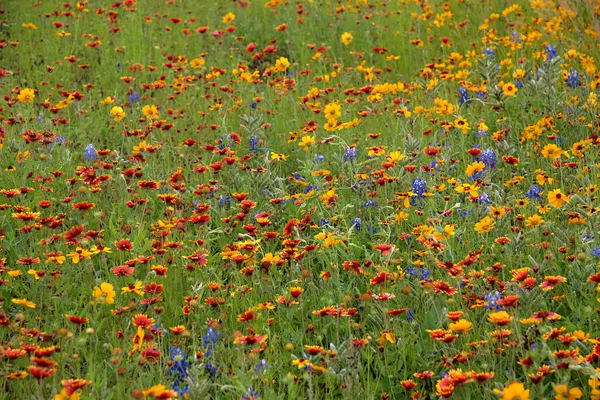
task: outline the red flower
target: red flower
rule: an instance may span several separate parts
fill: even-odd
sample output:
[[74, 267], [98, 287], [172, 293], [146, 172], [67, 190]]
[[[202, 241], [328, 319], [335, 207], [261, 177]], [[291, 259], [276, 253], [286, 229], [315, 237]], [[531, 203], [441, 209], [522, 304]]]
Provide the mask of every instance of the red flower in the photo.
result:
[[117, 241], [114, 242], [114, 243], [117, 249], [117, 250], [124, 251], [129, 251], [132, 249], [133, 245], [133, 244], [128, 238]]
[[34, 367], [33, 365], [28, 367], [28, 369], [32, 376], [37, 379], [44, 379], [49, 377], [55, 373], [57, 369], [52, 369], [35, 366]]

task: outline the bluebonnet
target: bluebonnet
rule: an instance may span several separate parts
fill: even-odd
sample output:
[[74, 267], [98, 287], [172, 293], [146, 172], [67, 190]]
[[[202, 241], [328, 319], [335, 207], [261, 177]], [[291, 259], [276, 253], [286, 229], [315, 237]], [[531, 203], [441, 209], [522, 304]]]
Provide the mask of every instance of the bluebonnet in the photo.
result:
[[477, 94], [477, 98], [483, 101], [485, 101], [487, 98], [487, 93], [484, 91], [478, 91]]
[[327, 226], [329, 225], [329, 221], [325, 218], [322, 218], [319, 222], [319, 226]]
[[569, 87], [574, 88], [580, 86], [579, 75], [577, 71], [575, 70], [571, 70], [568, 75], [567, 78], [566, 86]]
[[231, 204], [231, 199], [230, 197], [225, 195], [222, 195], [218, 197], [219, 202], [219, 206], [221, 207], [226, 206], [230, 206]]
[[366, 203], [362, 205], [365, 207], [377, 207], [377, 204], [371, 200], [370, 200]]
[[117, 62], [116, 67], [117, 65], [117, 70], [120, 70], [121, 66], [121, 63], [119, 62]]
[[[457, 210], [458, 214], [462, 217], [465, 217], [472, 214], [474, 212], [471, 210], [462, 210], [459, 208], [457, 208]], [[481, 196], [480, 197], [481, 199]]]
[[407, 267], [406, 271], [409, 275], [411, 277], [415, 275], [417, 273], [415, 267], [411, 264]]
[[595, 256], [600, 258], [600, 246], [598, 246], [593, 249], [592, 250], [591, 255]]
[[55, 138], [55, 143], [61, 145], [67, 142], [69, 140], [64, 136], [59, 136]]
[[208, 350], [204, 353], [206, 357], [210, 356], [215, 347], [215, 343], [216, 343], [219, 337], [221, 337], [221, 334], [213, 329], [212, 327], [209, 327], [206, 334], [202, 337], [203, 345]]
[[491, 149], [485, 149], [480, 155], [480, 160], [485, 164], [487, 168], [494, 169], [496, 168], [496, 164], [498, 161], [496, 152]]
[[41, 116], [36, 117], [36, 122], [40, 123], [44, 121], [44, 120], [43, 116], [39, 115]]
[[524, 86], [522, 82], [516, 79], [515, 79], [513, 83], [514, 83], [515, 87], [518, 89], [522, 89]]
[[478, 202], [481, 204], [487, 205], [488, 204], [493, 204], [489, 195], [485, 193], [482, 193], [478, 198]]
[[140, 101], [140, 95], [136, 92], [135, 92], [131, 94], [128, 99], [130, 104], [134, 104], [136, 102]]
[[367, 231], [372, 234], [376, 234], [377, 232], [377, 230], [376, 229], [369, 226], [367, 226]]
[[557, 50], [556, 46], [551, 46], [553, 45], [548, 44], [545, 49], [546, 58], [549, 60], [551, 60], [557, 56]]
[[427, 182], [419, 178], [415, 178], [412, 183], [412, 191], [417, 197], [421, 198], [425, 197], [423, 194], [427, 192]]
[[484, 307], [487, 309], [497, 310], [501, 310], [502, 309], [497, 303], [498, 301], [502, 299], [502, 295], [499, 291], [495, 290], [497, 291], [490, 292], [484, 296], [484, 300], [485, 300], [489, 303]]
[[466, 103], [470, 102], [468, 91], [465, 87], [461, 85], [459, 88], [459, 105], [462, 105]]
[[88, 144], [84, 149], [84, 159], [89, 161], [93, 161], [97, 159], [98, 157], [96, 153], [96, 150], [93, 144]]
[[180, 396], [182, 396], [186, 393], [189, 392], [189, 388], [187, 384], [184, 384], [185, 380], [189, 377], [188, 369], [190, 364], [187, 360], [188, 356], [181, 348], [177, 347], [171, 347], [169, 351], [170, 351], [170, 356], [171, 368], [169, 372], [169, 376], [174, 376], [174, 390], [177, 391]]
[[315, 163], [319, 163], [324, 161], [325, 159], [326, 158], [322, 155], [317, 154], [316, 156], [315, 154], [314, 161]]
[[487, 131], [486, 131], [482, 129], [480, 129], [476, 134], [476, 136], [477, 138], [483, 136], [488, 136], [488, 135]]
[[308, 194], [310, 191], [315, 190], [315, 191], [319, 189], [318, 188], [317, 186], [309, 185], [305, 188], [304, 193], [304, 194]]
[[409, 309], [406, 314], [406, 321], [410, 323], [412, 323], [414, 320], [414, 313], [413, 311]]
[[495, 56], [495, 52], [494, 50], [490, 48], [486, 48], [484, 53], [486, 57], [487, 56]]
[[250, 108], [255, 109], [257, 108], [258, 104], [256, 101], [253, 101], [249, 104]]
[[258, 373], [259, 372], [266, 371], [266, 370], [271, 368], [271, 367], [265, 359], [262, 359], [262, 361], [255, 365], [254, 371]]
[[247, 393], [243, 396], [240, 398], [243, 400], [251, 400], [258, 399], [260, 398], [260, 394], [255, 391], [254, 390], [253, 388], [249, 387]]
[[535, 184], [531, 186], [526, 195], [528, 198], [533, 199], [538, 199], [542, 198], [541, 193], [542, 192], [540, 188], [537, 184]]
[[354, 147], [345, 147], [344, 161], [350, 161], [350, 162], [354, 160], [358, 157], [358, 149]]
[[430, 277], [431, 273], [430, 272], [427, 268], [423, 268], [421, 271], [419, 278], [419, 280], [426, 280]]
[[352, 224], [352, 228], [356, 230], [360, 230], [362, 225], [362, 222], [361, 218], [358, 217], [354, 219]]
[[258, 146], [260, 140], [258, 136], [252, 136], [249, 141], [250, 149], [252, 152], [256, 153], [260, 152], [260, 148]]

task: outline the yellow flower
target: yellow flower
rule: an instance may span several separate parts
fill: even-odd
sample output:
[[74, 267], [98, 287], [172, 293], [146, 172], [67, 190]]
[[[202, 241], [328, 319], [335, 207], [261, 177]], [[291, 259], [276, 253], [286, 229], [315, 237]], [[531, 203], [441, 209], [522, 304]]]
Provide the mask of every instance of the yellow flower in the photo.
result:
[[576, 400], [580, 399], [583, 395], [582, 390], [576, 387], [569, 389], [566, 385], [558, 385], [553, 387], [557, 395], [555, 396], [555, 400]]
[[486, 216], [478, 222], [476, 223], [474, 228], [477, 233], [481, 234], [486, 233], [491, 231], [494, 227], [495, 226], [495, 222], [493, 218]]
[[316, 137], [307, 135], [302, 137], [301, 141], [298, 145], [303, 148], [303, 150], [307, 151], [309, 147], [315, 143], [315, 138]]
[[114, 304], [114, 298], [116, 297], [116, 293], [112, 284], [107, 283], [103, 282], [98, 288], [98, 286], [94, 287], [93, 293], [93, 297], [100, 300], [104, 304]]
[[13, 304], [19, 305], [31, 308], [35, 308], [36, 306], [36, 304], [24, 298], [25, 299], [18, 299], [14, 298], [11, 300]]
[[143, 115], [152, 120], [158, 118], [158, 111], [157, 106], [153, 105], [147, 105], [142, 108]]
[[101, 104], [104, 105], [108, 105], [113, 104], [115, 100], [114, 99], [112, 96], [109, 96], [107, 97], [101, 101]]
[[326, 105], [323, 111], [326, 118], [332, 125], [341, 115], [341, 108], [340, 104], [336, 102], [333, 102]]
[[548, 200], [551, 206], [558, 208], [562, 207], [563, 205], [564, 204], [569, 202], [570, 198], [561, 192], [561, 189], [555, 189], [557, 190], [550, 191], [548, 194]]
[[33, 89], [29, 88], [25, 88], [20, 91], [18, 96], [17, 97], [20, 102], [27, 103], [33, 102], [33, 101], [35, 97], [35, 93]]
[[93, 253], [86, 249], [78, 247], [77, 246], [75, 251], [67, 254], [66, 256], [71, 258], [71, 261], [75, 264], [79, 263], [82, 260], [86, 258], [90, 259], [93, 254]]
[[225, 23], [230, 23], [234, 22], [236, 17], [235, 14], [234, 14], [230, 12], [223, 17], [222, 22]]
[[35, 24], [31, 23], [23, 23], [22, 26], [23, 28], [30, 29], [35, 29], [33, 30], [37, 29], [37, 26]]
[[350, 45], [353, 39], [353, 35], [351, 34], [352, 33], [346, 32], [341, 35], [341, 37], [342, 43], [347, 46]]
[[495, 389], [493, 390], [498, 394], [503, 396], [498, 400], [529, 400], [529, 390], [525, 390], [525, 388], [523, 384], [519, 382], [512, 382], [509, 386], [505, 387], [502, 391]]
[[288, 67], [289, 69], [290, 64], [289, 60], [283, 56], [276, 61], [276, 63], [275, 67], [277, 71], [283, 72], [287, 70]]
[[516, 86], [512, 83], [510, 82], [503, 85], [502, 88], [504, 95], [513, 97], [514, 96], [515, 96], [518, 90]]
[[468, 321], [465, 319], [460, 319], [458, 322], [452, 323], [449, 326], [450, 330], [457, 332], [467, 332], [471, 330], [472, 328], [472, 323]]
[[130, 293], [135, 293], [141, 296], [145, 295], [144, 294], [144, 292], [142, 289], [142, 282], [140, 281], [136, 281], [134, 285], [132, 285], [126, 286], [121, 288], [121, 294]]
[[567, 152], [562, 149], [554, 144], [547, 144], [542, 150], [542, 155], [546, 158], [556, 159], [562, 157], [560, 156], [564, 155], [567, 157], [569, 156]]
[[124, 112], [123, 108], [119, 106], [115, 106], [111, 108], [110, 114], [114, 116], [114, 120], [117, 122], [121, 121], [125, 116], [126, 115]]
[[273, 152], [271, 154], [271, 159], [286, 161], [288, 157], [286, 155]]
[[471, 177], [471, 176], [484, 170], [485, 166], [484, 162], [476, 161], [467, 167], [465, 172], [467, 176]]
[[540, 225], [545, 222], [539, 215], [536, 214], [532, 216], [527, 218], [526, 221], [526, 226], [529, 227], [535, 227]]
[[190, 66], [195, 69], [200, 68], [204, 66], [205, 62], [204, 58], [195, 58], [190, 61]]

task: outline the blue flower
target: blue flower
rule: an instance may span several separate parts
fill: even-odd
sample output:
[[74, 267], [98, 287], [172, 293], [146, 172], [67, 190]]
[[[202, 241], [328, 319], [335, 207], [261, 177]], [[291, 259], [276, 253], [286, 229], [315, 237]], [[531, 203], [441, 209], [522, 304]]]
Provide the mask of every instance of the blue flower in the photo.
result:
[[258, 136], [252, 136], [249, 141], [250, 149], [252, 152], [257, 153], [261, 151], [261, 150], [258, 146], [260, 139]]
[[93, 144], [88, 144], [84, 149], [84, 159], [89, 161], [93, 161], [97, 159], [98, 157], [96, 153], [96, 150]]
[[550, 60], [551, 60], [557, 56], [557, 50], [556, 46], [551, 46], [553, 45], [548, 44], [545, 49], [545, 54], [547, 59]]
[[132, 105], [136, 102], [140, 101], [140, 95], [136, 92], [135, 92], [131, 94], [128, 99], [130, 104]]
[[484, 300], [486, 300], [488, 304], [484, 307], [487, 309], [497, 310], [496, 311], [503, 309], [498, 304], [497, 306], [497, 302], [502, 299], [502, 295], [499, 291], [495, 290], [497, 291], [489, 292], [485, 297], [484, 295]]
[[271, 368], [271, 367], [265, 359], [262, 360], [262, 361], [255, 365], [254, 371], [258, 373], [264, 371]]
[[250, 108], [255, 109], [257, 108], [258, 104], [256, 101], [253, 101], [249, 104]]
[[324, 161], [325, 159], [326, 158], [322, 155], [317, 154], [316, 156], [315, 154], [314, 161], [315, 163], [319, 163]]
[[496, 168], [496, 164], [498, 161], [496, 152], [491, 149], [485, 149], [480, 155], [480, 160], [485, 164], [487, 168], [491, 169], [495, 169]]
[[571, 70], [568, 75], [567, 78], [566, 86], [572, 88], [574, 88], [580, 86], [579, 75], [577, 71], [575, 70]]
[[459, 105], [463, 106], [462, 105], [471, 101], [469, 96], [468, 91], [465, 87], [461, 85], [459, 88]]
[[542, 198], [541, 193], [542, 192], [540, 188], [537, 184], [535, 184], [531, 186], [526, 195], [528, 198], [533, 199], [538, 199]]
[[361, 218], [358, 218], [358, 217], [354, 219], [352, 224], [352, 228], [356, 230], [360, 231], [362, 223], [362, 222]]
[[358, 157], [358, 149], [354, 147], [345, 147], [344, 161], [352, 161]]
[[600, 246], [595, 247], [592, 251], [591, 254], [591, 255], [595, 256], [599, 258], [600, 258]]

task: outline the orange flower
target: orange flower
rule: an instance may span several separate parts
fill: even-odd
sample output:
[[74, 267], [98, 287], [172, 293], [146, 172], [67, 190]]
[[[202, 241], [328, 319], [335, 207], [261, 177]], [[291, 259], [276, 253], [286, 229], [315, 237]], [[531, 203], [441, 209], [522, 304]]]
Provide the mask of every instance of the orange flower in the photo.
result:
[[493, 323], [499, 326], [504, 326], [510, 323], [513, 319], [513, 317], [509, 315], [506, 311], [501, 311], [493, 313], [492, 313], [488, 316], [488, 320]]

